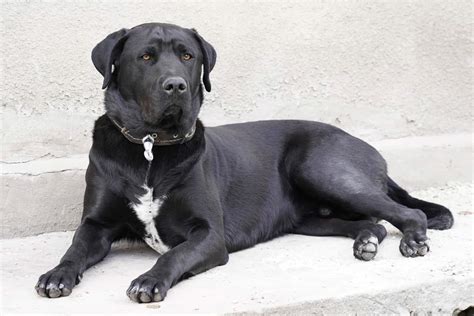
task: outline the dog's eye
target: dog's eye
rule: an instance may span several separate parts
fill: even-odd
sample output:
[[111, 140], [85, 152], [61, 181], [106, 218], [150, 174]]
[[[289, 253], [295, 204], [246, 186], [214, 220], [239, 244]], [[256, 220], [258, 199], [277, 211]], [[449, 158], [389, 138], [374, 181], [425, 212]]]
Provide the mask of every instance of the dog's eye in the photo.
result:
[[182, 59], [186, 61], [191, 60], [193, 58], [191, 54], [187, 53], [186, 53], [182, 55]]
[[142, 54], [142, 59], [146, 61], [150, 60], [151, 59], [151, 55], [149, 54], [144, 54], [143, 56]]

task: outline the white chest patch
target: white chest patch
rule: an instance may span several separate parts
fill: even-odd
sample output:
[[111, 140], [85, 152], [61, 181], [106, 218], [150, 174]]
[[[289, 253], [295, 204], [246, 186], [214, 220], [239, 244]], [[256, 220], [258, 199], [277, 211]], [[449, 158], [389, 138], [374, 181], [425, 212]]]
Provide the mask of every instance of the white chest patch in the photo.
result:
[[130, 203], [130, 207], [134, 210], [139, 220], [144, 224], [146, 233], [145, 234], [144, 241], [153, 249], [159, 253], [162, 254], [168, 251], [169, 247], [163, 243], [156, 228], [155, 224], [154, 219], [158, 216], [160, 208], [166, 198], [166, 195], [156, 199], [153, 199], [153, 189], [145, 185], [142, 187], [147, 191], [143, 196], [137, 197], [139, 201], [137, 204], [133, 203]]

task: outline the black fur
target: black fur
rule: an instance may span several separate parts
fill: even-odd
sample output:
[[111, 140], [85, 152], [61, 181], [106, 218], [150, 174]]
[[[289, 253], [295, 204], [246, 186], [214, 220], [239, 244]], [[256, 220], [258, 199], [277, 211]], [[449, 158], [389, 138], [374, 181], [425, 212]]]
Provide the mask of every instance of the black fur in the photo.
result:
[[[227, 262], [228, 254], [287, 233], [322, 236], [339, 235], [355, 239], [353, 253], [358, 259], [369, 260], [375, 256], [378, 244], [387, 236], [385, 228], [375, 222], [381, 218], [390, 222], [404, 233], [399, 249], [405, 257], [424, 255], [428, 250], [426, 228], [447, 229], [453, 225], [452, 213], [442, 206], [413, 198], [388, 177], [385, 161], [376, 150], [364, 142], [333, 126], [316, 122], [291, 120], [255, 122], [205, 128], [197, 118], [202, 102], [201, 74], [207, 91], [211, 88], [209, 75], [217, 59], [213, 47], [194, 31], [167, 24], [145, 24], [129, 30], [121, 30], [110, 35], [94, 49], [92, 58], [96, 67], [104, 76], [106, 114], [96, 121], [87, 175], [82, 222], [75, 234], [72, 245], [56, 267], [40, 277], [36, 290], [41, 296], [56, 297], [69, 295], [85, 270], [105, 257], [113, 242], [124, 238], [142, 240], [148, 232], [131, 207], [146, 190], [142, 187], [148, 170], [148, 187], [153, 188], [154, 198], [166, 196], [154, 223], [162, 240], [171, 249], [159, 257], [151, 269], [133, 281], [126, 294], [137, 303], [163, 300], [169, 288], [183, 279]], [[113, 124], [111, 118], [126, 126], [134, 136], [141, 137], [155, 131], [163, 137], [186, 132], [196, 123], [195, 137], [183, 144], [153, 148], [154, 159], [148, 169], [148, 162], [143, 158], [143, 146], [129, 142]], [[163, 84], [169, 78], [184, 79], [187, 88], [170, 92]]]
[[429, 229], [443, 230], [448, 229], [452, 227], [454, 223], [454, 219], [452, 213], [445, 207], [441, 205], [421, 200], [413, 197], [408, 194], [405, 190], [400, 187], [390, 178], [388, 180], [388, 194], [394, 201], [410, 208], [420, 209], [426, 214], [428, 222], [427, 224]]

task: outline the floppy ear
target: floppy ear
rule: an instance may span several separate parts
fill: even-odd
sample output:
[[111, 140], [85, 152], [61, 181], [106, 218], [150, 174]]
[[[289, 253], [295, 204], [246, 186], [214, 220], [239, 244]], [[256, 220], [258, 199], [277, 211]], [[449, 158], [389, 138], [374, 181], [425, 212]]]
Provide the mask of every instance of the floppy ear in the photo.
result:
[[102, 89], [104, 89], [109, 85], [112, 78], [112, 66], [117, 67], [114, 64], [122, 52], [123, 46], [127, 37], [128, 29], [122, 29], [108, 35], [106, 38], [96, 45], [92, 51], [91, 57], [94, 65], [99, 72], [105, 77], [103, 82]]
[[203, 56], [203, 66], [204, 70], [203, 75], [203, 82], [206, 90], [209, 92], [211, 91], [211, 83], [209, 77], [209, 75], [213, 68], [216, 62], [216, 52], [212, 45], [210, 44], [201, 37], [195, 29], [192, 29], [195, 35], [195, 36], [199, 43]]

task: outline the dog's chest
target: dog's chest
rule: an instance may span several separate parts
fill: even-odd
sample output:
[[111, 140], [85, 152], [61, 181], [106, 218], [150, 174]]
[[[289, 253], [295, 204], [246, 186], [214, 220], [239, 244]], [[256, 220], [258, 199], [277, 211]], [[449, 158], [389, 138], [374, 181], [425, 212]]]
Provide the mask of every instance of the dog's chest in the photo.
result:
[[144, 185], [143, 188], [147, 191], [142, 195], [137, 197], [139, 201], [138, 203], [130, 203], [130, 206], [134, 211], [137, 217], [143, 224], [145, 228], [145, 234], [143, 238], [146, 243], [153, 249], [159, 253], [162, 254], [169, 250], [168, 246], [164, 244], [160, 237], [159, 233], [155, 224], [155, 218], [158, 216], [160, 209], [166, 198], [166, 196], [162, 196], [158, 198], [154, 199], [153, 196], [153, 188]]

